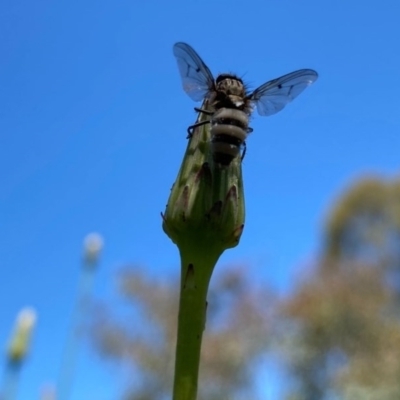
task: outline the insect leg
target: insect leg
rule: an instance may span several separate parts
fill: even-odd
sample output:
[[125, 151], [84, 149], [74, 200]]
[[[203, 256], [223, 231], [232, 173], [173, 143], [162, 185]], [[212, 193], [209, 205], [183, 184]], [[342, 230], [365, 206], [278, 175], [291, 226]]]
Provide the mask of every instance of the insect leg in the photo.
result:
[[241, 156], [241, 160], [242, 162], [244, 158], [247, 150], [247, 146], [245, 141], [242, 143], [243, 147], [243, 151]]
[[210, 120], [208, 120], [204, 121], [198, 122], [193, 125], [189, 126], [187, 130], [188, 134], [187, 139], [190, 139], [192, 137], [194, 129], [200, 126], [210, 123]]
[[213, 115], [214, 113], [210, 111], [195, 107], [194, 109], [196, 112], [200, 112], [205, 114], [208, 115]]

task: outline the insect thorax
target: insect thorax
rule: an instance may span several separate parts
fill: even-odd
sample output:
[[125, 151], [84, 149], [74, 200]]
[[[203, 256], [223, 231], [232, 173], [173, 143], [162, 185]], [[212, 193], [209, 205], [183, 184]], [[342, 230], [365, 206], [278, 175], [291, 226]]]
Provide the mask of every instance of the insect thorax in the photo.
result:
[[246, 90], [242, 80], [234, 75], [226, 74], [220, 74], [216, 79], [216, 89], [212, 103], [215, 109], [226, 108], [230, 108], [247, 111], [249, 107], [249, 102], [246, 98]]

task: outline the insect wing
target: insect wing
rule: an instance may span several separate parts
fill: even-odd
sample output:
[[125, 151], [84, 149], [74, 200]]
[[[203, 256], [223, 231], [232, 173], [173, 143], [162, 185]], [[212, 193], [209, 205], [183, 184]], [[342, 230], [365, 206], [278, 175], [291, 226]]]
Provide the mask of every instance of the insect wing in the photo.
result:
[[176, 57], [184, 91], [195, 101], [203, 100], [207, 96], [208, 92], [214, 88], [214, 79], [212, 73], [192, 47], [185, 43], [179, 42], [173, 46], [173, 52]]
[[250, 97], [250, 100], [256, 104], [258, 113], [263, 116], [267, 116], [272, 115], [280, 111], [289, 103], [299, 95], [303, 90], [317, 80], [318, 76], [316, 71], [309, 69], [302, 69], [288, 74], [276, 79], [270, 81], [257, 88]]

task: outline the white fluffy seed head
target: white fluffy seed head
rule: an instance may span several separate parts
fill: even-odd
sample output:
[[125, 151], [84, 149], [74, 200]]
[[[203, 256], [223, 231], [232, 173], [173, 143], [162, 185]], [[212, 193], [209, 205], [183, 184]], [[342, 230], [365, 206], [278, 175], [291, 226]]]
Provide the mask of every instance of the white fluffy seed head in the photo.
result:
[[18, 313], [17, 318], [17, 325], [24, 329], [32, 329], [34, 326], [36, 322], [37, 318], [37, 314], [35, 309], [31, 307], [25, 307]]
[[96, 262], [103, 247], [103, 243], [104, 243], [103, 239], [101, 235], [97, 233], [89, 233], [84, 239], [84, 251], [85, 259], [90, 262]]

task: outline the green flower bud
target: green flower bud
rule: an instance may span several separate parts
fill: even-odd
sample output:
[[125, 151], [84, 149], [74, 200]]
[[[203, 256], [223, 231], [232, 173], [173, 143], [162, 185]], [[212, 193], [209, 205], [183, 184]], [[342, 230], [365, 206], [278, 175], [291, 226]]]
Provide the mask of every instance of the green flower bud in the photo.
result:
[[17, 316], [16, 322], [12, 336], [7, 349], [8, 359], [11, 364], [19, 364], [26, 356], [28, 352], [31, 337], [33, 329], [35, 325], [36, 319], [36, 311], [32, 308], [23, 308]]
[[[220, 254], [227, 248], [235, 247], [239, 242], [244, 225], [245, 211], [241, 164], [241, 157], [236, 157], [229, 165], [225, 166], [218, 164], [213, 161], [211, 145], [210, 124], [208, 123], [195, 128], [191, 137], [177, 178], [172, 188], [171, 192], [163, 219], [163, 229], [180, 250], [185, 246], [212, 249]], [[207, 114], [200, 112], [196, 123], [200, 123], [210, 118]], [[202, 110], [207, 110], [207, 101], [202, 106]]]

